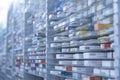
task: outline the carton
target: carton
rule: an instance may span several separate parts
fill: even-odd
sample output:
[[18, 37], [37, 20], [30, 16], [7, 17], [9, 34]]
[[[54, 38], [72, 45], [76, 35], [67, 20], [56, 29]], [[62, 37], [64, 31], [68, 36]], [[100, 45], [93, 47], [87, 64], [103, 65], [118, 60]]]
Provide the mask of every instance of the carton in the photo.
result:
[[59, 64], [63, 64], [70, 65], [72, 64], [72, 61], [59, 61]]
[[63, 66], [55, 66], [55, 69], [58, 70], [65, 70]]
[[102, 69], [101, 71], [101, 75], [106, 76], [110, 76], [110, 72], [111, 71]]
[[70, 66], [66, 66], [65, 69], [67, 71], [72, 71], [72, 67]]
[[112, 24], [95, 24], [94, 29], [95, 30], [101, 30], [112, 26]]
[[86, 68], [82, 68], [74, 67], [73, 66], [72, 71], [74, 71], [82, 73], [93, 73], [93, 69]]
[[45, 64], [45, 60], [41, 60], [41, 64]]
[[114, 67], [114, 62], [112, 61], [102, 61], [102, 67]]
[[63, 47], [62, 52], [70, 52], [70, 49], [69, 48], [65, 48], [65, 50]]
[[79, 65], [83, 66], [84, 65], [84, 61], [72, 61], [72, 65]]
[[102, 77], [90, 77], [90, 80], [102, 80]]
[[101, 70], [96, 68], [94, 68], [93, 73], [96, 75], [100, 75], [101, 74]]
[[57, 54], [56, 57], [56, 59], [72, 59], [73, 57], [73, 55], [71, 54], [68, 55], [67, 53], [67, 55], [63, 54]]
[[79, 48], [70, 48], [70, 52], [75, 52], [79, 51]]
[[111, 77], [115, 77], [116, 76], [115, 71], [116, 70], [110, 70], [110, 75]]
[[84, 65], [87, 66], [102, 66], [102, 62], [100, 61], [84, 61]]
[[74, 54], [73, 57], [75, 59], [83, 59], [83, 54]]
[[73, 73], [72, 76], [73, 78], [77, 79], [81, 79], [81, 75], [77, 73]]
[[109, 58], [113, 59], [114, 57], [114, 53], [112, 52], [107, 52], [109, 53], [105, 53], [107, 54], [107, 58]]
[[81, 46], [80, 45], [79, 50], [86, 50], [95, 49], [99, 49], [101, 47], [99, 46]]
[[111, 44], [109, 43], [105, 43], [107, 44], [101, 44], [101, 48], [103, 49], [112, 47], [111, 46]]
[[70, 43], [69, 42], [65, 42], [67, 43], [62, 43], [62, 47], [64, 47], [67, 46], [65, 47], [70, 46]]
[[107, 58], [107, 54], [101, 53], [90, 52], [88, 53], [84, 53], [83, 55], [85, 59], [96, 59], [103, 58]]
[[103, 80], [102, 77], [92, 76], [82, 76], [82, 80]]

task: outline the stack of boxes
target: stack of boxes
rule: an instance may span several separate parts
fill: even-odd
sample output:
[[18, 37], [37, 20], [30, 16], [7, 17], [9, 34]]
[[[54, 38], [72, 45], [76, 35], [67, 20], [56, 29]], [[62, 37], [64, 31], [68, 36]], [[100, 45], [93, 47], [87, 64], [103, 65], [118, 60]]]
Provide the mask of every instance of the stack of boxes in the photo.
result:
[[[33, 74], [41, 75], [41, 73], [45, 73], [46, 72], [46, 68], [45, 70], [46, 67], [45, 64], [46, 64], [45, 55], [46, 57], [45, 51], [45, 47], [43, 46], [42, 45], [45, 45], [43, 44], [40, 46], [39, 44], [36, 44], [40, 41], [38, 40], [33, 39], [32, 44], [33, 42], [32, 46], [36, 46], [38, 48], [31, 47], [30, 49], [28, 48], [29, 53], [28, 57], [28, 61], [26, 63], [26, 71], [27, 71]], [[39, 36], [38, 36], [37, 37], [41, 37]], [[37, 39], [39, 38], [35, 38]]]

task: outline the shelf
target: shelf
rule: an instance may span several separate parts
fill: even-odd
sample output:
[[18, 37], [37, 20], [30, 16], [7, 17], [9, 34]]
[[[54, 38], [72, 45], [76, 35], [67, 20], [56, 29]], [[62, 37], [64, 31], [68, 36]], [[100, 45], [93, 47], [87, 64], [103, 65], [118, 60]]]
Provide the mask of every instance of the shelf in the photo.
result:
[[[54, 69], [50, 69], [48, 70], [55, 71], [63, 71], [71, 73], [73, 72], [74, 73], [82, 74], [88, 76], [100, 76], [104, 78], [112, 79], [116, 79], [113, 77], [100, 75], [97, 75], [89, 73], [84, 73], [80, 72], [70, 71], [60, 70]], [[62, 76], [66, 78], [65, 76], [64, 75]], [[67, 78], [71, 78], [72, 77], [67, 77]], [[76, 79], [74, 80], [78, 80], [80, 79]], [[53, 75], [54, 75], [54, 74], [53, 73]], [[56, 73], [56, 75], [57, 75], [57, 74]], [[73, 79], [74, 79], [74, 78], [73, 77]]]
[[50, 48], [58, 48], [56, 49], [63, 48], [73, 48], [78, 47], [82, 45], [98, 45], [102, 44], [113, 43], [115, 41], [110, 40], [112, 41], [107, 41], [96, 43], [97, 42], [92, 42], [86, 41], [80, 44], [75, 45], [74, 43], [74, 45], [66, 46], [53, 47]]
[[68, 76], [57, 74], [50, 74], [53, 75], [64, 78], [69, 78], [74, 80], [78, 80], [76, 79], [74, 79], [70, 76]]
[[97, 58], [95, 59], [47, 59], [50, 60], [55, 60], [60, 61], [58, 60], [63, 61], [114, 61], [114, 59], [110, 59], [108, 58], [109, 59], [103, 58], [98, 58], [100, 59]]
[[45, 60], [45, 58], [41, 58], [39, 59], [27, 59], [30, 60]]
[[44, 79], [45, 76], [45, 74], [46, 73], [40, 72], [43, 74], [44, 74], [44, 75], [41, 75], [36, 74], [25, 71], [25, 73], [35, 76], [39, 77], [43, 77]]
[[74, 64], [66, 65], [68, 64], [56, 64], [58, 63], [54, 64], [56, 63], [52, 64], [52, 63], [48, 65], [57, 66], [68, 66], [73, 67], [86, 68], [90, 68], [90, 69], [94, 68], [101, 69], [114, 70], [116, 68], [112, 67], [108, 67], [96, 66], [86, 66]]
[[67, 54], [75, 53], [73, 54], [78, 53], [93, 52], [111, 52], [115, 51], [111, 48], [107, 48], [105, 49], [89, 49], [91, 50], [87, 49], [89, 50], [85, 49], [87, 50], [82, 50], [73, 52], [50, 52], [48, 53], [55, 54], [64, 54], [65, 53], [65, 54], [69, 53]]
[[74, 38], [69, 38], [66, 40], [55, 41], [51, 41], [51, 43], [56, 43], [69, 42], [73, 40], [83, 40], [96, 39], [99, 37], [111, 35], [109, 34], [113, 33], [113, 31], [109, 32], [108, 32], [104, 34], [96, 35], [92, 36], [94, 35], [84, 37], [76, 36], [72, 37]]

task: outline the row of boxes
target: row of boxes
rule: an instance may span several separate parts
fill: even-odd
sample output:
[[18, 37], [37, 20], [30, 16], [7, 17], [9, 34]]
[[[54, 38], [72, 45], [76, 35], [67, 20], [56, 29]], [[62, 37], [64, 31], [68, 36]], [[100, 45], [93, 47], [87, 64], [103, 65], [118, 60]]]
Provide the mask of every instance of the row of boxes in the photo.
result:
[[115, 77], [116, 75], [115, 74], [115, 70], [111, 70], [99, 69], [94, 69], [93, 71], [95, 75], [100, 75], [105, 76], [109, 77], [107, 76]]
[[89, 50], [94, 50], [98, 49], [96, 50], [100, 49], [113, 48], [114, 48], [114, 43], [110, 44], [111, 43], [103, 43], [105, 44], [101, 44], [100, 46], [95, 45], [91, 45], [79, 46], [79, 49], [78, 47], [70, 48], [63, 48], [62, 47], [61, 52], [76, 52], [80, 51], [84, 50], [82, 51]]
[[45, 67], [45, 64], [35, 63], [28, 63], [30, 64], [26, 66], [33, 67]]
[[95, 76], [97, 77], [93, 76], [90, 76], [82, 75], [82, 80], [103, 80], [103, 78], [101, 77], [99, 77]]
[[54, 37], [54, 41], [65, 40], [69, 38], [64, 36], [60, 36], [58, 37]]
[[44, 59], [46, 57], [44, 56], [29, 56], [29, 59]]
[[[87, 44], [92, 43], [90, 44], [94, 43], [107, 42], [111, 41], [114, 37], [113, 35], [108, 35], [110, 36], [106, 36], [98, 38], [99, 39], [86, 40], [82, 41], [84, 40], [79, 41], [75, 41], [75, 40], [69, 42], [57, 43], [51, 43], [51, 45], [49, 46], [54, 47], [58, 47], [62, 46], [63, 47], [67, 47], [76, 45], [79, 46], [77, 45], [82, 45], [84, 46], [80, 46], [79, 49], [79, 50], [83, 50], [87, 48], [94, 49], [105, 48], [103, 47], [92, 45], [87, 46]], [[110, 43], [108, 44], [109, 43], [105, 44], [106, 43], [100, 45], [109, 45], [108, 48], [112, 47], [111, 46]], [[60, 38], [59, 40], [61, 40]], [[100, 33], [101, 33], [101, 32], [100, 31]], [[86, 46], [85, 47], [85, 45], [86, 45]]]
[[[81, 75], [83, 76], [79, 75], [81, 74], [73, 73], [73, 78], [75, 79], [88, 80], [104, 80], [103, 77], [99, 76], [91, 76]], [[74, 80], [72, 79], [64, 79], [67, 80]], [[109, 80], [116, 80], [114, 79], [106, 79]]]
[[[103, 43], [105, 44], [95, 45], [87, 45], [79, 46], [79, 49], [78, 47], [70, 48], [62, 48], [60, 49], [62, 53], [63, 52], [76, 52], [82, 50], [90, 50], [103, 49], [110, 48], [114, 48], [114, 43], [110, 44], [112, 43]], [[70, 46], [69, 43], [67, 43], [63, 45], [64, 44], [55, 43], [50, 45], [52, 46], [50, 47], [58, 47], [62, 46], [65, 47], [69, 47]], [[84, 44], [86, 44], [89, 43], [87, 44], [91, 43], [91, 44], [95, 42], [90, 41], [92, 42], [85, 42], [87, 43], [84, 42]], [[74, 46], [75, 45], [80, 45], [78, 43], [74, 44], [73, 43], [70, 45]], [[103, 38], [99, 38], [100, 40], [107, 39], [105, 38], [101, 39]], [[104, 41], [105, 41], [106, 40], [104, 40]], [[82, 43], [82, 44], [83, 44], [83, 43]]]
[[70, 66], [55, 66], [55, 69], [58, 70], [68, 71], [72, 71], [72, 67]]
[[113, 52], [103, 52], [105, 53], [101, 52], [85, 52], [87, 53], [79, 54], [81, 53], [71, 54], [56, 54], [56, 59], [105, 59], [103, 58], [109, 59], [113, 59], [114, 57]]
[[59, 61], [59, 64], [66, 65], [73, 65], [86, 66], [93, 66], [93, 67], [95, 66], [98, 67], [96, 66], [100, 67], [104, 67], [113, 68], [114, 66], [114, 62], [112, 61]]
[[[77, 72], [84, 73], [92, 74], [100, 76], [106, 76], [107, 77], [112, 76], [110, 77], [115, 77], [115, 70], [101, 69], [96, 69], [98, 68], [93, 69], [87, 68], [79, 68], [73, 67], [72, 70], [73, 72]], [[78, 76], [79, 78], [80, 74], [79, 76], [77, 75], [73, 75], [76, 76]]]

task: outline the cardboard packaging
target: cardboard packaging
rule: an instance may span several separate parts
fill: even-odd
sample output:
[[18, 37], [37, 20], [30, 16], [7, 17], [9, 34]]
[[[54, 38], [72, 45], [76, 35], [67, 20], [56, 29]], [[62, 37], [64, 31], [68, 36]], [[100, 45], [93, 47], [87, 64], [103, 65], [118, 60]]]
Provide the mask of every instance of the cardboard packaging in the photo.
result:
[[62, 45], [59, 43], [52, 43], [51, 42], [50, 47], [58, 47]]
[[95, 75], [100, 75], [101, 74], [101, 70], [96, 68], [95, 67], [93, 71]]
[[86, 50], [95, 49], [99, 49], [101, 47], [99, 46], [81, 46], [80, 45], [79, 50]]
[[73, 78], [77, 79], [81, 79], [81, 75], [77, 73], [73, 73], [72, 76]]
[[100, 61], [84, 61], [84, 66], [102, 66], [102, 62]]
[[72, 67], [70, 66], [55, 66], [55, 69], [60, 70], [68, 71], [72, 71]]
[[86, 68], [82, 68], [74, 67], [73, 66], [72, 71], [75, 71], [83, 73], [93, 73], [93, 69]]
[[58, 70], [65, 70], [63, 66], [55, 66], [55, 69]]
[[73, 55], [71, 54], [67, 55], [63, 54], [57, 54], [56, 57], [58, 59], [72, 59], [73, 57]]
[[102, 61], [102, 67], [114, 67], [114, 62], [112, 61]]
[[110, 75], [111, 77], [115, 77], [116, 76], [115, 71], [116, 70], [110, 70]]
[[92, 76], [82, 76], [82, 80], [103, 80], [102, 77]]
[[112, 52], [107, 52], [109, 53], [105, 53], [107, 54], [107, 58], [115, 59], [114, 58], [114, 53]]
[[59, 61], [59, 64], [71, 65], [72, 63], [72, 61]]
[[94, 29], [95, 30], [101, 30], [112, 26], [112, 24], [95, 24]]
[[79, 51], [79, 48], [70, 48], [70, 52], [75, 52]]
[[66, 66], [65, 69], [67, 71], [72, 71], [72, 67], [70, 66]]
[[75, 59], [83, 59], [83, 54], [74, 54], [73, 57]]
[[110, 76], [110, 70], [106, 70], [102, 69], [101, 71], [101, 75], [106, 76]]
[[98, 53], [90, 52], [88, 53], [84, 53], [83, 55], [85, 59], [96, 59], [103, 58], [107, 58], [107, 54], [102, 53]]
[[65, 50], [63, 47], [62, 52], [70, 52], [70, 49], [69, 48], [65, 48]]
[[50, 71], [50, 74], [61, 74], [61, 71]]
[[72, 61], [72, 64], [75, 65], [79, 65], [83, 66], [84, 65], [84, 61]]
[[41, 64], [45, 64], [45, 60], [41, 60]]
[[62, 43], [62, 47], [65, 47], [70, 46], [70, 43], [68, 42], [64, 43]]
[[90, 80], [102, 80], [102, 77], [90, 77]]
[[101, 44], [101, 48], [103, 49], [112, 47], [111, 46], [111, 44], [109, 43], [105, 43], [107, 44]]

